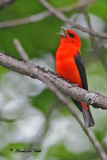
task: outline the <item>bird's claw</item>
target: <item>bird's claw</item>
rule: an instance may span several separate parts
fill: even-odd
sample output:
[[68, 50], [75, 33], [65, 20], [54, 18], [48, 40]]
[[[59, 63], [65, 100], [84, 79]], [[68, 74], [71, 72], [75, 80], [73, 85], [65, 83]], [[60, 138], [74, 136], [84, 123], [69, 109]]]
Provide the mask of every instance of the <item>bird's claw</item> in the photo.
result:
[[78, 87], [78, 84], [76, 84], [72, 83], [73, 86]]
[[58, 79], [59, 78], [63, 78], [63, 77], [57, 74]]
[[63, 79], [66, 81], [70, 83], [71, 83], [69, 79]]

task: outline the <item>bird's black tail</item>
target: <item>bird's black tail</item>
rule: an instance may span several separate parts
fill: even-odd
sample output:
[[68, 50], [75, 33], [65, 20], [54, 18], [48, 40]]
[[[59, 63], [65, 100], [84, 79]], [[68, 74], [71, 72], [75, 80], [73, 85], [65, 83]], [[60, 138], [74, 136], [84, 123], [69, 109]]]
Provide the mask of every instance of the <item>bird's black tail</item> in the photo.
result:
[[87, 111], [84, 107], [83, 105], [82, 107], [83, 114], [85, 125], [86, 127], [90, 127], [94, 126], [95, 123], [91, 113], [90, 110], [89, 106]]
[[[87, 128], [90, 127], [94, 126], [95, 123], [90, 110], [89, 106], [87, 106], [83, 103], [80, 102], [73, 99], [72, 98], [73, 101], [79, 109], [82, 113], [83, 111], [83, 116], [85, 125]], [[86, 110], [86, 108], [84, 106], [88, 107], [88, 110]]]

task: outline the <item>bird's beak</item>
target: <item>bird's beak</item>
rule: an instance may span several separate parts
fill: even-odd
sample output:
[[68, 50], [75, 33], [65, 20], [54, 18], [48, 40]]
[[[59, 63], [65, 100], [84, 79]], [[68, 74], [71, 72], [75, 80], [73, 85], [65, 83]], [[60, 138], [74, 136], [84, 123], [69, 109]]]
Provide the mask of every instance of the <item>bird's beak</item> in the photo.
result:
[[63, 29], [64, 34], [62, 33], [57, 33], [58, 35], [62, 37], [66, 37], [68, 34], [67, 30], [65, 30], [67, 29], [61, 26], [62, 31]]

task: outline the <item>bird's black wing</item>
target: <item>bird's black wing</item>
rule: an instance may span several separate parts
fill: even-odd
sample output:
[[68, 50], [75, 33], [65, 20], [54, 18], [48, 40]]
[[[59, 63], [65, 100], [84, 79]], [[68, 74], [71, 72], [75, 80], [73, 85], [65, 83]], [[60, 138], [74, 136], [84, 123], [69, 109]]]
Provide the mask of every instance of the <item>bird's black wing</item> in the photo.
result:
[[[78, 53], [77, 57], [76, 55], [75, 58], [75, 62], [79, 71], [83, 86], [84, 89], [88, 90], [88, 87], [86, 74], [84, 62], [79, 52]], [[72, 99], [75, 104], [79, 109], [82, 113], [83, 112], [81, 103], [79, 101]]]
[[[80, 76], [82, 81], [83, 88], [87, 90], [88, 90], [88, 86], [86, 74], [84, 62], [79, 52], [78, 55], [79, 56], [75, 56], [75, 60], [77, 67], [79, 71]], [[91, 113], [90, 110], [89, 106], [87, 104], [88, 110], [88, 112], [81, 103], [75, 100], [73, 100], [76, 105], [80, 110], [80, 111], [84, 112], [83, 113], [84, 120], [86, 127], [90, 127], [94, 125], [95, 124]]]
[[88, 90], [88, 86], [86, 74], [84, 62], [79, 52], [78, 51], [78, 56], [75, 56], [75, 61], [79, 71], [82, 82], [83, 86], [84, 89]]

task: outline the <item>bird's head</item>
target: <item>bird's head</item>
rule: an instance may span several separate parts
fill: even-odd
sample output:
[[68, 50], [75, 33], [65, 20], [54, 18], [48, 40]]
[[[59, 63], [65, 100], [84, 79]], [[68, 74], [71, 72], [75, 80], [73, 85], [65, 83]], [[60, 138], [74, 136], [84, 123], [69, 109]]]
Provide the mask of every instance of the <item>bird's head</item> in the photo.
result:
[[81, 45], [81, 41], [80, 38], [77, 33], [72, 30], [66, 30], [66, 28], [62, 27], [60, 28], [62, 29], [64, 33], [56, 33], [61, 36], [61, 43], [66, 45], [70, 45], [71, 47], [75, 47], [80, 49]]

